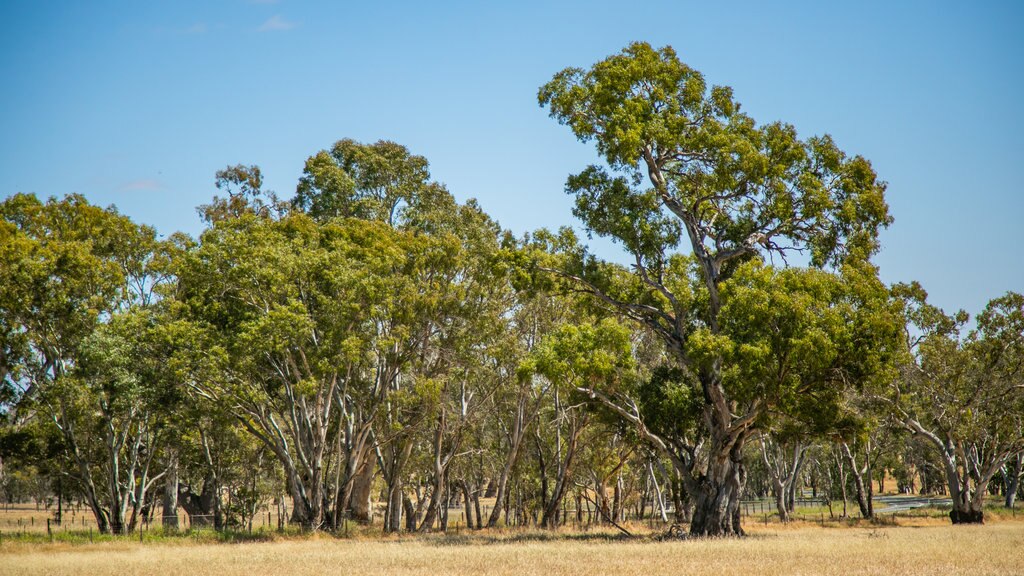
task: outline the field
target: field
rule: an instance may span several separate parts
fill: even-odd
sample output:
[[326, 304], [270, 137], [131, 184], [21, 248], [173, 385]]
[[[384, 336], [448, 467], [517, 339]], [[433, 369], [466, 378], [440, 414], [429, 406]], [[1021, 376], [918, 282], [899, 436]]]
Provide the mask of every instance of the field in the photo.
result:
[[646, 536], [627, 540], [597, 531], [584, 534], [526, 532], [393, 538], [369, 537], [338, 539], [327, 536], [278, 537], [271, 541], [230, 544], [167, 538], [141, 544], [130, 539], [78, 544], [7, 540], [0, 547], [0, 575], [108, 575], [121, 574], [249, 576], [268, 574], [348, 574], [371, 575], [506, 574], [510, 575], [583, 573], [637, 575], [682, 574], [692, 575], [765, 574], [1024, 574], [1024, 522], [1003, 519], [983, 526], [953, 527], [932, 518], [923, 518], [912, 525], [894, 526], [821, 527], [809, 522], [785, 526], [750, 523], [747, 539], [658, 541]]

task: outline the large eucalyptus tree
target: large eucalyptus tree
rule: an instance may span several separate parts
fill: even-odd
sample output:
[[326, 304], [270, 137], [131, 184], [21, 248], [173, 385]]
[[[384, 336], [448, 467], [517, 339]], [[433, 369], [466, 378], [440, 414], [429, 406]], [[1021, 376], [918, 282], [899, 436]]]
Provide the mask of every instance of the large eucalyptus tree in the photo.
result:
[[[567, 191], [577, 199], [574, 212], [591, 232], [619, 242], [631, 258], [632, 273], [610, 272], [611, 266], [589, 258], [560, 271], [612, 308], [658, 333], [671, 351], [680, 376], [694, 386], [702, 423], [700, 435], [684, 439], [672, 453], [696, 503], [691, 532], [710, 535], [740, 533], [738, 499], [744, 480], [742, 446], [769, 414], [815, 402], [814, 398], [855, 380], [834, 366], [862, 353], [866, 370], [873, 357], [869, 323], [857, 324], [861, 308], [881, 307], [885, 298], [868, 259], [877, 249], [877, 231], [891, 221], [884, 198], [885, 187], [865, 158], [845, 155], [828, 136], [800, 139], [793, 126], [780, 122], [761, 125], [742, 112], [729, 87], [709, 86], [702, 75], [679, 60], [672, 48], [655, 49], [645, 43], [635, 43], [586, 69], [566, 68], [539, 90], [539, 103], [583, 141], [593, 141], [606, 166], [591, 166], [568, 179]], [[823, 364], [798, 377], [783, 350], [769, 348], [779, 343]], [[832, 269], [841, 275], [796, 268], [777, 270], [760, 262], [786, 262], [798, 254], [815, 268]], [[776, 376], [753, 373], [756, 357], [781, 352]], [[609, 396], [609, 402], [644, 428], [638, 406]], [[772, 322], [792, 320], [794, 329], [788, 331]], [[668, 449], [664, 438], [650, 440]], [[774, 289], [788, 283], [791, 292]]]

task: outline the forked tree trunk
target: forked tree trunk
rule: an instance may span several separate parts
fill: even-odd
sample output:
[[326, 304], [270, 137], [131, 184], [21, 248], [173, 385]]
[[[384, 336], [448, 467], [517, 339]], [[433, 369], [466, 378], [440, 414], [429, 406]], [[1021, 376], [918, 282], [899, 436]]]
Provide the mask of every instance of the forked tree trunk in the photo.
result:
[[501, 508], [500, 503], [505, 500], [508, 488], [508, 481], [514, 467], [518, 461], [521, 445], [525, 436], [527, 426], [532, 420], [535, 415], [535, 410], [527, 415], [528, 397], [522, 390], [517, 400], [516, 410], [508, 434], [509, 448], [502, 468], [496, 482], [492, 479], [488, 486], [485, 497], [495, 497], [495, 503], [487, 522], [487, 527], [492, 528], [496, 527], [501, 516]]
[[657, 480], [653, 465], [649, 460], [648, 462], [648, 472], [653, 490], [653, 495], [662, 522], [666, 524], [668, 520], [664, 495], [662, 489]]
[[214, 525], [215, 501], [218, 497], [216, 487], [218, 483], [215, 474], [210, 472], [204, 480], [201, 493], [195, 493], [190, 486], [179, 484], [177, 501], [189, 516], [189, 525], [193, 527], [201, 527]]
[[984, 521], [983, 505], [991, 479], [1014, 453], [1011, 448], [1004, 446], [992, 446], [986, 451], [967, 441], [956, 441], [949, 432], [944, 432], [944, 438], [935, 432], [924, 428], [919, 422], [911, 418], [906, 418], [906, 424], [911, 430], [929, 440], [939, 449], [952, 503], [950, 518], [953, 524], [978, 524]]
[[784, 448], [776, 442], [762, 436], [761, 443], [761, 453], [769, 477], [771, 490], [775, 498], [780, 521], [787, 522], [795, 504], [797, 487], [807, 447], [798, 441], [792, 444], [793, 451], [791, 460]]
[[559, 524], [558, 509], [568, 489], [568, 482], [571, 475], [577, 453], [579, 437], [585, 425], [573, 420], [568, 442], [563, 459], [558, 465], [556, 482], [552, 493], [545, 506], [541, 523], [544, 528], [557, 528]]
[[406, 436], [393, 440], [384, 452], [377, 446], [376, 451], [384, 478], [387, 491], [387, 503], [384, 526], [385, 531], [394, 533], [400, 531], [404, 504], [403, 499], [404, 495], [402, 477], [405, 466], [411, 454], [413, 444]]

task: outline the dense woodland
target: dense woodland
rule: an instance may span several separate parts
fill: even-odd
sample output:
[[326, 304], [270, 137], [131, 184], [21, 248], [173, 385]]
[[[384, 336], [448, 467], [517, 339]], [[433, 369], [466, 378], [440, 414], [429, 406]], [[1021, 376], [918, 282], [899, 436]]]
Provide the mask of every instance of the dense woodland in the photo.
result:
[[389, 532], [445, 530], [457, 505], [470, 529], [527, 523], [555, 529], [587, 511], [602, 523], [648, 514], [687, 524], [694, 535], [742, 534], [741, 501], [771, 497], [782, 520], [807, 493], [834, 504], [835, 513], [872, 517], [875, 488], [951, 496], [953, 523], [981, 522], [985, 497], [1000, 493], [1010, 507], [1019, 489], [1024, 444], [1024, 295], [1000, 294], [975, 315], [940, 310], [917, 283], [885, 285], [873, 263], [880, 229], [891, 224], [883, 183], [867, 159], [843, 152], [829, 136], [802, 138], [785, 122], [759, 124], [744, 113], [728, 87], [711, 86], [670, 49], [637, 43], [587, 69], [567, 68], [539, 89], [539, 104], [583, 141], [593, 143], [603, 162], [568, 176], [566, 190], [575, 200], [574, 215], [590, 235], [613, 239], [625, 256], [602, 260], [569, 228], [513, 236], [472, 201], [461, 204], [429, 173], [427, 160], [392, 142], [361, 143], [345, 139], [309, 157], [292, 198], [265, 191], [258, 166], [236, 165], [216, 173], [217, 197], [198, 209], [206, 225], [199, 237], [157, 235], [153, 229], [76, 195], [44, 200], [20, 193], [0, 202], [0, 496], [9, 501], [35, 499], [54, 508], [78, 501], [90, 509], [102, 531], [131, 532], [147, 520], [177, 529], [182, 508], [195, 526], [241, 527], [271, 506], [307, 530], [337, 530], [346, 522], [374, 523]]

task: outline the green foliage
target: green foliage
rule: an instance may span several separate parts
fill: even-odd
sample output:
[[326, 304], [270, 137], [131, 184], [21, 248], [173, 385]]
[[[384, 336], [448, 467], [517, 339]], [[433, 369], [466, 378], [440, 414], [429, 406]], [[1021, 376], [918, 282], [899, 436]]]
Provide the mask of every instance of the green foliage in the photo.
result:
[[[742, 112], [728, 87], [709, 87], [701, 74], [680, 61], [671, 47], [656, 50], [644, 43], [636, 43], [585, 70], [568, 67], [539, 90], [539, 102], [583, 141], [594, 141], [608, 168], [591, 166], [568, 180], [567, 189], [576, 199], [575, 213], [592, 233], [618, 240], [635, 260], [632, 271], [601, 261], [576, 248], [567, 249], [558, 269], [609, 307], [651, 329], [667, 342], [676, 367], [666, 366], [661, 373], [675, 376], [651, 380], [664, 383], [699, 382], [704, 393], [694, 396], [709, 402], [720, 394], [738, 410], [759, 414], [759, 427], [778, 416], [795, 417], [822, 431], [830, 425], [848, 426], [844, 389], [883, 380], [897, 351], [899, 316], [867, 258], [877, 250], [877, 230], [891, 222], [883, 196], [885, 188], [864, 158], [846, 156], [828, 136], [799, 140], [793, 127], [779, 122], [761, 126]], [[794, 267], [778, 269], [763, 262], [794, 252], [808, 252], [815, 267], [831, 265], [834, 272]], [[693, 254], [675, 253], [685, 232]], [[652, 187], [640, 187], [644, 174]], [[686, 401], [682, 412], [694, 415]]]
[[[539, 103], [583, 141], [593, 141], [610, 168], [623, 176], [614, 177], [595, 165], [569, 180], [567, 190], [577, 197], [576, 215], [594, 232], [615, 237], [656, 271], [665, 251], [677, 245], [671, 232], [684, 224], [696, 250], [740, 257], [758, 252], [780, 254], [809, 247], [814, 264], [836, 263], [848, 258], [866, 258], [877, 250], [877, 230], [891, 222], [884, 199], [885, 184], [877, 180], [869, 162], [859, 156], [847, 157], [827, 135], [800, 141], [793, 126], [777, 122], [760, 127], [741, 111], [729, 87], [708, 87], [702, 75], [680, 61], [670, 46], [657, 50], [645, 43], [635, 43], [588, 69], [566, 68], [539, 90]], [[644, 173], [650, 176], [653, 190], [636, 189]], [[674, 223], [662, 212], [672, 212], [683, 221]], [[727, 268], [729, 257], [718, 262]]]
[[[322, 151], [308, 159], [293, 202], [293, 206], [319, 220], [341, 217], [352, 217], [380, 221], [397, 226], [406, 224], [423, 227], [422, 217], [440, 208], [454, 208], [454, 204], [443, 187], [431, 182], [427, 160], [421, 156], [413, 155], [405, 147], [390, 141], [382, 141], [372, 144], [362, 144], [350, 139], [339, 140], [329, 151]], [[442, 210], [435, 213], [441, 217]]]

